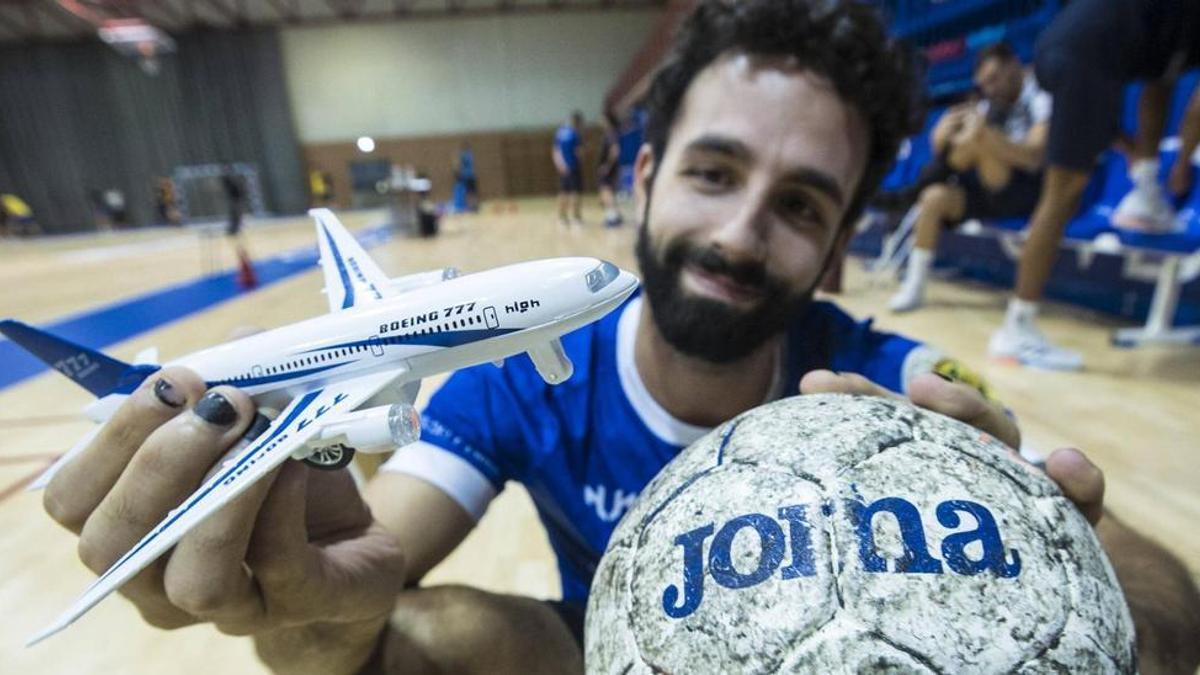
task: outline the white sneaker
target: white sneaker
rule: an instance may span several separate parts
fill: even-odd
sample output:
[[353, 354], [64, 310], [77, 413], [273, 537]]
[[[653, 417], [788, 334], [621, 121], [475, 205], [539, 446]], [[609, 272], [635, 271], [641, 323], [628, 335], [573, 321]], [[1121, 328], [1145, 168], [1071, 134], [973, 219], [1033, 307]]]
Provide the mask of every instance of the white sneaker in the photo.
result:
[[914, 284], [904, 283], [889, 301], [889, 309], [895, 313], [903, 313], [912, 311], [917, 309], [923, 305], [923, 293], [921, 288]]
[[1054, 345], [1033, 326], [1014, 328], [1006, 326], [994, 331], [989, 342], [989, 355], [994, 358], [1014, 361], [1024, 366], [1041, 369], [1070, 371], [1082, 369], [1083, 361], [1081, 353]]
[[1112, 221], [1114, 225], [1127, 230], [1150, 233], [1162, 233], [1174, 231], [1176, 227], [1176, 214], [1159, 186], [1154, 183], [1153, 187], [1136, 187], [1126, 194], [1114, 211]]

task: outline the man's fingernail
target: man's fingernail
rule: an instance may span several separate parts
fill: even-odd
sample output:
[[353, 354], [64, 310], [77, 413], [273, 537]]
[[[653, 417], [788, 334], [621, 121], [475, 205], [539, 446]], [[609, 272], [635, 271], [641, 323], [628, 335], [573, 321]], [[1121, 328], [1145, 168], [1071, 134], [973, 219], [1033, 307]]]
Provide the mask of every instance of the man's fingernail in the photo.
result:
[[952, 383], [956, 381], [949, 376], [941, 372], [933, 371], [933, 374], [946, 381]]
[[178, 408], [183, 406], [187, 399], [181, 393], [170, 381], [161, 378], [154, 384], [154, 395], [164, 404], [173, 408]]
[[251, 443], [263, 433], [271, 425], [271, 420], [260, 412], [256, 412], [254, 419], [242, 437], [242, 441], [246, 443]]
[[231, 425], [237, 418], [237, 411], [229, 401], [222, 395], [216, 392], [209, 392], [195, 405], [194, 412], [197, 416], [211, 424], [222, 427]]

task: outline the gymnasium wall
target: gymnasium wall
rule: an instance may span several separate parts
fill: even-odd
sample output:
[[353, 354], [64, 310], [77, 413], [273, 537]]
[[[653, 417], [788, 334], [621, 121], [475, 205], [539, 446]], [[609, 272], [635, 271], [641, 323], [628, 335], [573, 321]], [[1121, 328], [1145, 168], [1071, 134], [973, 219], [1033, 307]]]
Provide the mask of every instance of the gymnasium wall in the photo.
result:
[[[563, 12], [466, 18], [428, 19], [383, 24], [288, 28], [282, 31], [281, 47], [293, 112], [307, 167], [331, 174], [338, 206], [351, 206], [349, 165], [354, 160], [383, 158], [420, 168], [433, 179], [435, 199], [447, 199], [453, 182], [451, 163], [463, 139], [472, 143], [481, 197], [490, 198], [553, 193], [558, 187], [550, 156], [553, 131], [573, 109], [583, 110], [590, 126], [597, 122], [605, 94], [651, 33], [662, 10], [639, 9], [602, 12]], [[585, 180], [590, 189], [600, 135], [597, 127], [588, 131], [584, 151]], [[358, 152], [353, 141], [363, 135], [374, 137], [378, 147], [370, 156]]]
[[285, 28], [281, 34], [284, 65], [299, 137], [303, 144], [352, 140], [360, 136], [409, 137], [477, 131], [553, 127], [576, 107], [593, 119], [600, 111], [603, 96], [654, 27], [660, 9], [598, 12], [566, 11], [525, 15], [517, 14], [467, 18], [425, 19], [380, 24]]
[[132, 224], [154, 223], [154, 178], [169, 175], [178, 165], [223, 162], [247, 162], [258, 166], [266, 209], [284, 213], [300, 212], [308, 202], [297, 141], [284, 85], [277, 33], [271, 29], [227, 32], [199, 31], [175, 37], [179, 52], [162, 60], [161, 72], [151, 78], [133, 63], [94, 39], [73, 42], [2, 46], [0, 54], [0, 192], [15, 192], [28, 202], [46, 232], [65, 232], [92, 229], [96, 208], [90, 195], [97, 190], [118, 189], [124, 193]]
[[[475, 157], [475, 167], [480, 198], [487, 199], [552, 194], [558, 189], [558, 178], [550, 157], [554, 128], [533, 130], [469, 132], [413, 137], [378, 139], [376, 150], [368, 156], [360, 153], [352, 142], [304, 144], [302, 151], [307, 168], [327, 172], [333, 180], [334, 205], [345, 208], [355, 205], [350, 190], [350, 163], [363, 159], [387, 159], [394, 163], [411, 165], [433, 181], [432, 198], [440, 202], [450, 199], [454, 181], [452, 162], [464, 140], [469, 142]], [[580, 155], [583, 164], [585, 191], [595, 190], [595, 169], [601, 136], [599, 128], [591, 128], [584, 133], [585, 142]]]

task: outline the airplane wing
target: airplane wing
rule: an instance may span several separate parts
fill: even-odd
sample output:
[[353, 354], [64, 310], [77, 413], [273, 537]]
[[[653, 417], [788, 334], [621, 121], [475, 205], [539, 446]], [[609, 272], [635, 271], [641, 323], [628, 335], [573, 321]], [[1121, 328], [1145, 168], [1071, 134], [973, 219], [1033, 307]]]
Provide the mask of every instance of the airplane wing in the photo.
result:
[[318, 244], [325, 283], [325, 292], [332, 312], [372, 303], [397, 294], [389, 278], [367, 254], [363, 248], [329, 209], [319, 208], [308, 211], [316, 222]]
[[284, 461], [329, 423], [351, 411], [402, 375], [402, 371], [392, 370], [310, 390], [294, 399], [262, 435], [238, 454], [224, 463], [217, 472], [103, 574], [51, 625], [30, 639], [30, 646], [65, 628], [147, 566], [180, 540], [186, 533]]

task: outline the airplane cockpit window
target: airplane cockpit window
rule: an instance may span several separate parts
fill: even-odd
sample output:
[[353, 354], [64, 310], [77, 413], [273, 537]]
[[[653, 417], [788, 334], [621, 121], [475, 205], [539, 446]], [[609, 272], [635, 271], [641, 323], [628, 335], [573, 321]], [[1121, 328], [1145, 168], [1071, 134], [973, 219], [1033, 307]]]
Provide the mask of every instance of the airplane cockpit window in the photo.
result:
[[597, 267], [587, 273], [585, 278], [589, 291], [595, 293], [599, 291], [608, 285], [619, 276], [619, 269], [611, 263], [606, 261], [601, 261]]

